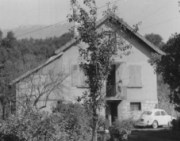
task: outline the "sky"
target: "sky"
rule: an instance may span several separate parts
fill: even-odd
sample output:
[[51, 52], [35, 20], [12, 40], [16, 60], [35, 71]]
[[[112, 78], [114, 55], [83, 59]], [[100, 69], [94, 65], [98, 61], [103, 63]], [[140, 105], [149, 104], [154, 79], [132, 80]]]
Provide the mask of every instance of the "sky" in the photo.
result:
[[[180, 34], [180, 7], [178, 4], [178, 0], [117, 0], [96, 0], [97, 4], [97, 7], [103, 7], [98, 10], [98, 14], [101, 15], [103, 10], [107, 9], [107, 3], [110, 2], [115, 4], [118, 6], [118, 10], [116, 14], [131, 26], [140, 22], [139, 30], [138, 32], [143, 35], [153, 33], [160, 34], [166, 42], [170, 36], [176, 32]], [[67, 21], [67, 16], [70, 12], [70, 0], [0, 0], [0, 29], [10, 29], [24, 25], [50, 25], [58, 23], [62, 21]], [[83, 0], [78, 0], [81, 1]]]

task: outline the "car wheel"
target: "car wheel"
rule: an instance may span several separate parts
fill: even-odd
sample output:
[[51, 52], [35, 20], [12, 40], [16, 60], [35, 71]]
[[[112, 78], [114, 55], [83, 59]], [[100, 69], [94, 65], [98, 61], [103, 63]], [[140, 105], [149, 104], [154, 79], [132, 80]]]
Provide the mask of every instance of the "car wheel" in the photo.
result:
[[152, 124], [152, 126], [154, 129], [158, 128], [158, 122], [156, 121], [155, 120]]

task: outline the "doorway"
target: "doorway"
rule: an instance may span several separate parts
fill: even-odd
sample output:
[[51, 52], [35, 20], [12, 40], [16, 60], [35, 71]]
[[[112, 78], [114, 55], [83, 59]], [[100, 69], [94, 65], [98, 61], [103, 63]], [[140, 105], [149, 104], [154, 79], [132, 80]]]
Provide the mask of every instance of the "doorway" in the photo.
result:
[[112, 124], [118, 117], [118, 103], [116, 102], [111, 102], [111, 112], [112, 122], [111, 120]]
[[118, 108], [120, 101], [109, 101], [108, 103], [107, 101], [106, 113], [106, 117], [108, 120], [110, 125], [112, 125], [113, 122], [117, 119], [118, 119]]

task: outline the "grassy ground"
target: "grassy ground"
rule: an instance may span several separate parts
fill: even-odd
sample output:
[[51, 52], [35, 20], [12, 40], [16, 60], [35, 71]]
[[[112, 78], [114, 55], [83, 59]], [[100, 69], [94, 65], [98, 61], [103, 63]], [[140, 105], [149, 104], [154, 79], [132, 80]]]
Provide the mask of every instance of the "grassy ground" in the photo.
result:
[[180, 131], [164, 130], [138, 130], [139, 131], [135, 130], [137, 131], [132, 131], [132, 133], [129, 137], [129, 141], [180, 141]]

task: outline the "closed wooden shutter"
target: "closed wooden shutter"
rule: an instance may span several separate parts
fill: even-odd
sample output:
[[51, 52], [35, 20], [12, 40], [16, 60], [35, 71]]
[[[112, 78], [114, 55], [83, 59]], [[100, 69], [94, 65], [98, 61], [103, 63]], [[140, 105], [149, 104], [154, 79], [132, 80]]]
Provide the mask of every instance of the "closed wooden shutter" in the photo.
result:
[[129, 68], [129, 75], [130, 73], [129, 83], [128, 87], [142, 87], [141, 76], [141, 66], [139, 65], [130, 65]]

